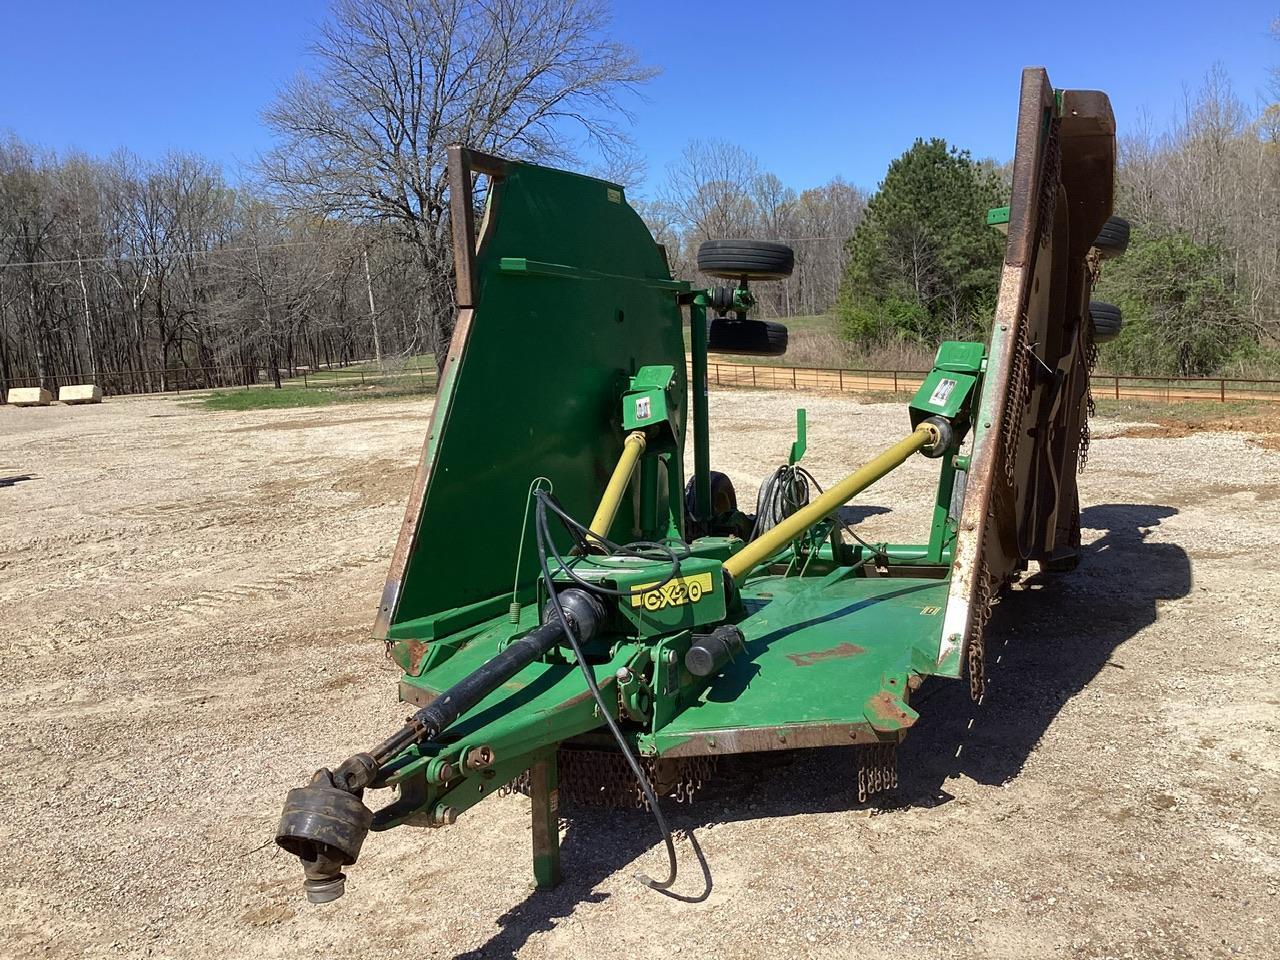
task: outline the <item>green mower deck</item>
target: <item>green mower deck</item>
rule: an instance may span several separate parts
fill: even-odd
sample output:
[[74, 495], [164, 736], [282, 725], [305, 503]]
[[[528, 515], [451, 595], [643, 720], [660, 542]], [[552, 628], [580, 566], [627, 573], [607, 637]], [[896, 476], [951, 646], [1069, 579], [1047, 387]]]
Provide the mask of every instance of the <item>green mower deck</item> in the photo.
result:
[[[1043, 70], [1028, 69], [1023, 78], [1011, 206], [992, 221], [1008, 228], [1008, 243], [991, 343], [942, 343], [933, 369], [902, 414], [902, 439], [816, 495], [803, 468], [804, 417], [790, 459], [765, 483], [756, 516], [742, 512], [728, 479], [711, 471], [706, 378], [708, 345], [731, 352], [783, 350], [786, 330], [752, 317], [751, 282], [774, 282], [790, 273], [794, 256], [783, 244], [733, 239], [703, 245], [700, 269], [730, 284], [703, 288], [671, 275], [666, 257], [616, 184], [454, 147], [448, 161], [459, 313], [374, 631], [403, 671], [399, 696], [418, 711], [393, 735], [289, 792], [276, 840], [303, 863], [307, 894], [316, 903], [336, 898], [369, 832], [405, 825], [444, 826], [504, 788], [531, 796], [535, 877], [543, 888], [559, 881], [557, 824], [564, 799], [649, 805], [667, 836], [672, 881], [676, 857], [660, 810], [665, 796], [688, 800], [721, 756], [844, 745], [859, 748], [859, 798], [895, 784], [894, 747], [918, 719], [911, 697], [926, 677], [967, 678], [975, 699], [983, 695], [983, 627], [1001, 590], [1033, 562], [1057, 570], [1073, 566], [1079, 544], [1079, 503], [1074, 479], [1086, 431], [1093, 338], [1088, 297], [1100, 265], [1094, 241], [1110, 216], [1116, 139], [1105, 94], [1052, 89]], [[838, 508], [911, 457], [938, 464], [932, 519], [918, 544], [870, 544], [845, 535]], [[382, 789], [392, 796], [374, 812], [363, 798]], [[687, 368], [682, 331], [687, 316], [693, 353]], [[695, 470], [686, 483], [683, 453], [691, 443]], [[482, 188], [484, 215], [477, 225], [475, 199]]]

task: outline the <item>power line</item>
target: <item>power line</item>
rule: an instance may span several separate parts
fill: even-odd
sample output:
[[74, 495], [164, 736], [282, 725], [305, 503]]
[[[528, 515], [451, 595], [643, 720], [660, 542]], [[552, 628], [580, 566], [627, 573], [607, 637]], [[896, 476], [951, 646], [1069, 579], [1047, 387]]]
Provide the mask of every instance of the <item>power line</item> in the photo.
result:
[[126, 262], [157, 260], [175, 257], [198, 256], [202, 257], [292, 247], [316, 245], [325, 242], [318, 240], [303, 240], [301, 241], [287, 241], [244, 247], [228, 247], [204, 249], [176, 250], [152, 254], [123, 255], [52, 260], [9, 262], [0, 264], [0, 268], [8, 268], [42, 266], [66, 266], [80, 264]]
[[60, 239], [83, 239], [93, 237], [103, 237], [115, 235], [119, 231], [103, 230], [95, 230], [54, 234], [38, 233], [16, 233], [0, 235], [0, 240], [24, 239], [31, 238], [42, 241]]

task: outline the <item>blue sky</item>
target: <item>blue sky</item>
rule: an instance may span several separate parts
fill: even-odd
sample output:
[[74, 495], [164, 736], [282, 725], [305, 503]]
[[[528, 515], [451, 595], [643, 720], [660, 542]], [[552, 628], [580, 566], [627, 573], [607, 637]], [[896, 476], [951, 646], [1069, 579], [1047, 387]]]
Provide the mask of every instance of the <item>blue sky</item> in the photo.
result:
[[[1019, 74], [1024, 65], [1045, 64], [1055, 85], [1108, 90], [1123, 133], [1145, 114], [1162, 127], [1214, 62], [1223, 64], [1242, 99], [1252, 105], [1265, 91], [1271, 66], [1280, 65], [1280, 43], [1267, 34], [1280, 3], [1249, 0], [1081, 3], [1074, 17], [1071, 3], [769, 2], [765, 0], [614, 0], [616, 34], [662, 71], [635, 108], [634, 137], [648, 161], [651, 184], [693, 136], [716, 136], [743, 144], [792, 187], [814, 186], [838, 174], [863, 187], [874, 187], [889, 161], [919, 136], [942, 136], [980, 156], [1010, 156]], [[232, 167], [270, 144], [259, 115], [280, 82], [304, 67], [306, 42], [328, 7], [325, 0], [222, 0], [215, 2], [4, 0], [0, 4], [0, 129], [57, 149], [76, 147], [102, 155], [121, 145], [149, 158], [174, 148], [194, 150]]]

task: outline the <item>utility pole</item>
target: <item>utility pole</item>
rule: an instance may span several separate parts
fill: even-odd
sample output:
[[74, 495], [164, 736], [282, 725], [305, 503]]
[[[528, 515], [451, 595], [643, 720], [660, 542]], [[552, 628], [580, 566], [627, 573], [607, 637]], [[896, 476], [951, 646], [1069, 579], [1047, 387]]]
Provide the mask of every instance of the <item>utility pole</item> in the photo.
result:
[[362, 248], [363, 263], [366, 280], [369, 308], [369, 314], [372, 326], [376, 364], [380, 372], [383, 367], [383, 361], [379, 329], [372, 286], [367, 246]]

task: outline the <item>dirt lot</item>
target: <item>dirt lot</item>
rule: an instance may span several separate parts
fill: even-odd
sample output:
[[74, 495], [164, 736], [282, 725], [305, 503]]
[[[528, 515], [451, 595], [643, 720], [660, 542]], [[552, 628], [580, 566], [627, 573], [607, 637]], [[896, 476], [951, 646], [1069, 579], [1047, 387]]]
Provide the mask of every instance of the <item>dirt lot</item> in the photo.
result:
[[[735, 773], [674, 820], [696, 834], [710, 866], [712, 890], [702, 903], [679, 903], [642, 889], [631, 875], [663, 866], [653, 825], [642, 813], [577, 814], [565, 826], [566, 883], [553, 894], [531, 894], [527, 799], [492, 798], [445, 831], [403, 829], [370, 838], [342, 901], [318, 909], [302, 901], [297, 864], [269, 843], [285, 789], [382, 735], [406, 713], [394, 702], [395, 674], [368, 634], [430, 402], [397, 401], [298, 411], [211, 414], [178, 400], [146, 399], [85, 408], [0, 409], [0, 476], [34, 475], [0, 489], [0, 643], [4, 652], [0, 956], [503, 957], [713, 956], [1274, 957], [1280, 930], [1280, 641], [1280, 587], [1272, 565], [1280, 528], [1280, 453], [1245, 432], [1170, 432], [1101, 420], [1082, 487], [1087, 554], [1077, 573], [1017, 590], [997, 611], [991, 692], [976, 710], [958, 682], [921, 690], [922, 721], [901, 751], [901, 785], [892, 804], [857, 807], [844, 753], [813, 753]], [[715, 394], [715, 460], [747, 494], [787, 452], [795, 403], [810, 409], [810, 469], [829, 482], [904, 429], [903, 407], [774, 392]], [[890, 541], [920, 535], [929, 504], [930, 465], [920, 460], [867, 494], [863, 535]], [[705, 885], [686, 841], [681, 892], [696, 896]]]

